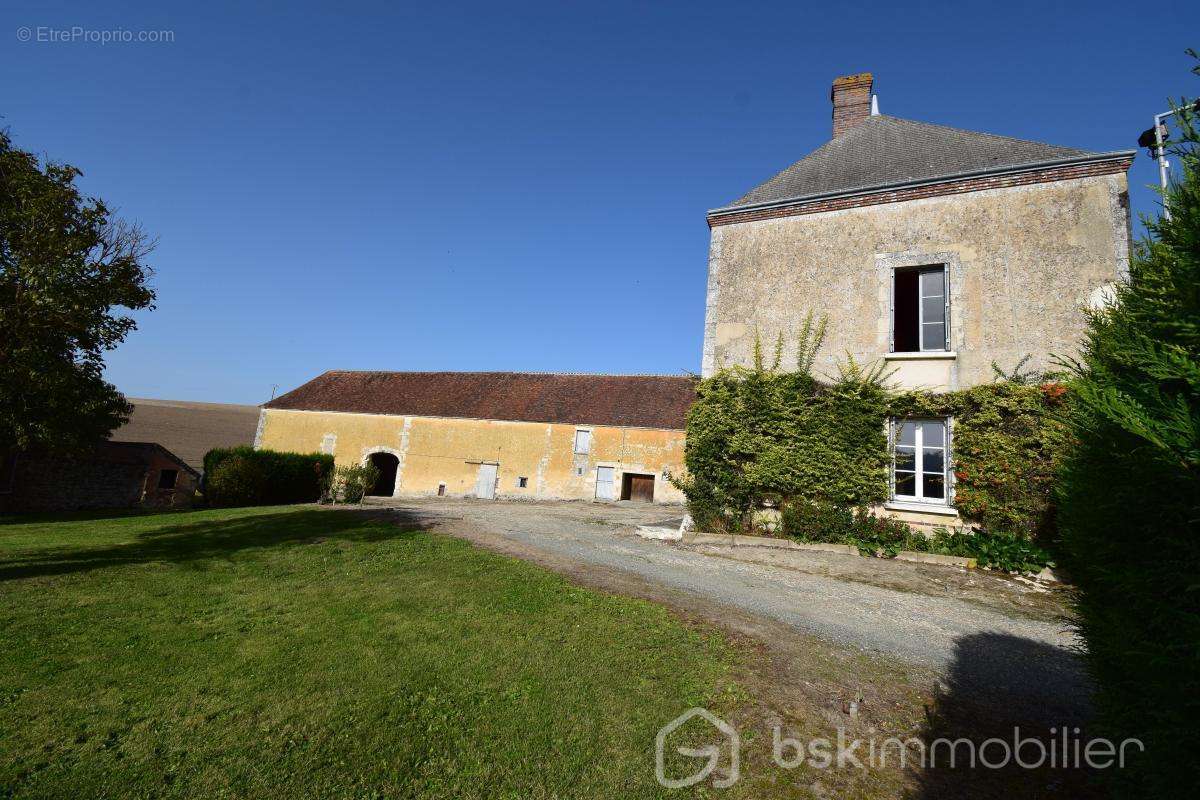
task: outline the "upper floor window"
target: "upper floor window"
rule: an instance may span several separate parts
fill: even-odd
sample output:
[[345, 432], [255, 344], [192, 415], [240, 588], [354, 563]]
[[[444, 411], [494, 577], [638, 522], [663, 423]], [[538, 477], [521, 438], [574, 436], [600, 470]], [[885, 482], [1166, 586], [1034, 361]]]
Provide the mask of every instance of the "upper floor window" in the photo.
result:
[[892, 317], [892, 352], [949, 351], [948, 313], [949, 309], [947, 272], [943, 264], [894, 270]]
[[578, 430], [575, 432], [574, 449], [574, 454], [586, 454], [590, 453], [591, 434], [591, 430]]

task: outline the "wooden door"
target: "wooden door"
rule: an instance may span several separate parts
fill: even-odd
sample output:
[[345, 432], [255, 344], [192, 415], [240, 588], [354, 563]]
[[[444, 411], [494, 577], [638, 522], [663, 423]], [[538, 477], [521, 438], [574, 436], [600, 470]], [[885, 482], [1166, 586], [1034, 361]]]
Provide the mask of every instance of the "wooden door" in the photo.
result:
[[652, 502], [654, 494], [654, 476], [643, 474], [631, 474], [627, 473], [625, 477], [628, 482], [628, 499], [632, 501], [643, 502]]

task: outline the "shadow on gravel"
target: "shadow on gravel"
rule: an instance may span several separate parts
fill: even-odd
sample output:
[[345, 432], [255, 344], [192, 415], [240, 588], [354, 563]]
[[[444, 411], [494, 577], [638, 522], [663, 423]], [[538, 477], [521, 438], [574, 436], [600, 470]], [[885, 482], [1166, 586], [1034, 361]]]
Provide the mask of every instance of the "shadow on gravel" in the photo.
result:
[[[1042, 643], [1005, 634], [987, 633], [966, 637], [958, 643], [953, 662], [931, 706], [927, 706], [925, 769], [914, 773], [920, 789], [911, 797], [927, 800], [950, 798], [1086, 798], [1102, 796], [1092, 787], [1087, 767], [1063, 766], [1063, 730], [1067, 729], [1070, 743], [1065, 754], [1074, 760], [1074, 741], [1086, 741], [1085, 724], [1089, 714], [1089, 683], [1080, 661], [1073, 653]], [[989, 739], [998, 739], [1004, 746], [994, 742], [983, 746]]]
[[309, 510], [171, 524], [176, 514], [163, 515], [163, 525], [142, 532], [132, 541], [97, 547], [57, 548], [21, 554], [13, 558], [0, 560], [0, 582], [33, 577], [71, 574], [109, 567], [152, 562], [184, 563], [216, 557], [226, 557], [241, 551], [311, 544], [328, 539], [365, 542], [399, 538], [431, 526], [428, 518], [418, 512], [396, 510], [389, 512], [328, 510], [314, 509]]

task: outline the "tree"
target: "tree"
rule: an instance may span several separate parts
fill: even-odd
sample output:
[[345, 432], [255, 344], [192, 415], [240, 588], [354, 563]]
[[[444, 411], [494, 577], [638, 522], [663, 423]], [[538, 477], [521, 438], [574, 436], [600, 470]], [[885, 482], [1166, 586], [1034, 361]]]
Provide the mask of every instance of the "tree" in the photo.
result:
[[154, 293], [147, 283], [152, 271], [144, 261], [155, 245], [139, 227], [116, 218], [102, 200], [83, 197], [74, 183], [82, 172], [71, 165], [40, 161], [34, 154], [14, 148], [6, 131], [0, 131], [0, 449], [74, 450], [103, 439], [126, 420], [131, 408], [115, 387], [102, 379], [103, 353], [116, 347], [136, 326], [134, 320], [118, 311], [152, 308]]
[[1200, 712], [1200, 146], [1194, 113], [1182, 113], [1182, 137], [1173, 150], [1182, 172], [1162, 197], [1172, 215], [1147, 222], [1148, 237], [1134, 249], [1128, 281], [1118, 287], [1114, 305], [1091, 315], [1089, 332], [1072, 383], [1076, 396], [1069, 419], [1078, 444], [1065, 462], [1060, 488], [1060, 530], [1070, 572], [1079, 588], [1077, 603], [1088, 666], [1097, 686], [1095, 733], [1117, 740], [1140, 738], [1146, 750], [1140, 758], [1135, 747], [1125, 768], [1102, 772], [1117, 797], [1182, 797], [1200, 794], [1200, 779], [1190, 739]]

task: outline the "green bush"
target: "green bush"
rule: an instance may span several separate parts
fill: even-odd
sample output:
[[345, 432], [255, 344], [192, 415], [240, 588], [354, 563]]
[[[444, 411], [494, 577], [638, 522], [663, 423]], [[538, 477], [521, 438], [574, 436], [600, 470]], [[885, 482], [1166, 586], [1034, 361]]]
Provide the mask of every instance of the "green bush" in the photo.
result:
[[1060, 523], [1065, 565], [1079, 588], [1077, 606], [1088, 666], [1097, 686], [1093, 734], [1119, 740], [1134, 736], [1146, 746], [1143, 756], [1133, 749], [1125, 767], [1101, 772], [1112, 796], [1122, 798], [1200, 796], [1200, 777], [1191, 740], [1200, 711], [1200, 141], [1194, 112], [1185, 113], [1182, 140], [1174, 149], [1182, 176], [1163, 196], [1172, 217], [1146, 221], [1149, 236], [1134, 249], [1128, 281], [1118, 287], [1114, 305], [1091, 315], [1090, 327], [1072, 385], [1075, 395], [1070, 422], [1079, 444], [1063, 467], [1060, 489]]
[[373, 488], [380, 476], [380, 470], [371, 463], [340, 466], [328, 474], [327, 484], [322, 496], [323, 501], [335, 503], [360, 503], [367, 492]]
[[[275, 505], [317, 502], [321, 496], [325, 478], [334, 469], [333, 456], [319, 453], [303, 454], [256, 449], [246, 446], [231, 448], [214, 448], [204, 456], [205, 497], [212, 505]], [[222, 464], [233, 459], [237, 459], [254, 465], [262, 476], [261, 482], [244, 484], [234, 496], [223, 495], [224, 487], [212, 485], [219, 474]], [[240, 464], [237, 469], [248, 476], [252, 471]]]
[[1011, 572], [1037, 572], [1052, 562], [1048, 552], [1019, 534], [937, 528], [931, 536], [911, 529], [907, 524], [893, 518], [877, 516], [864, 509], [855, 509], [833, 504], [801, 501], [787, 504], [781, 511], [782, 533], [802, 541], [855, 545], [862, 554], [891, 558], [902, 550], [976, 558], [978, 565]]
[[820, 382], [807, 371], [820, 340], [821, 326], [812, 333], [810, 317], [799, 343], [798, 372], [778, 371], [782, 341], [777, 345], [774, 365], [764, 366], [758, 345], [753, 369], [725, 369], [698, 384], [696, 400], [688, 412], [685, 460], [688, 477], [678, 484], [700, 507], [700, 512], [713, 517], [708, 507], [720, 508], [735, 528], [744, 525], [751, 512], [766, 500], [801, 500], [850, 506], [865, 506], [885, 500], [888, 491], [887, 394], [880, 371], [862, 371], [852, 361], [832, 383]]
[[262, 467], [257, 461], [239, 454], [218, 462], [211, 472], [206, 472], [205, 490], [207, 500], [211, 505], [231, 507], [257, 505], [266, 491], [267, 477]]
[[941, 554], [975, 558], [979, 566], [1015, 573], [1036, 573], [1053, 563], [1050, 553], [1044, 548], [1022, 535], [1004, 532], [993, 532], [983, 529], [972, 532], [965, 530], [952, 531], [943, 528], [937, 529], [927, 543], [926, 551]]
[[781, 513], [782, 532], [801, 541], [845, 544], [856, 546], [862, 554], [891, 557], [901, 550], [923, 549], [927, 539], [923, 534], [912, 531], [908, 525], [892, 518], [877, 516], [862, 508], [853, 508], [826, 502], [796, 501], [785, 505]]

